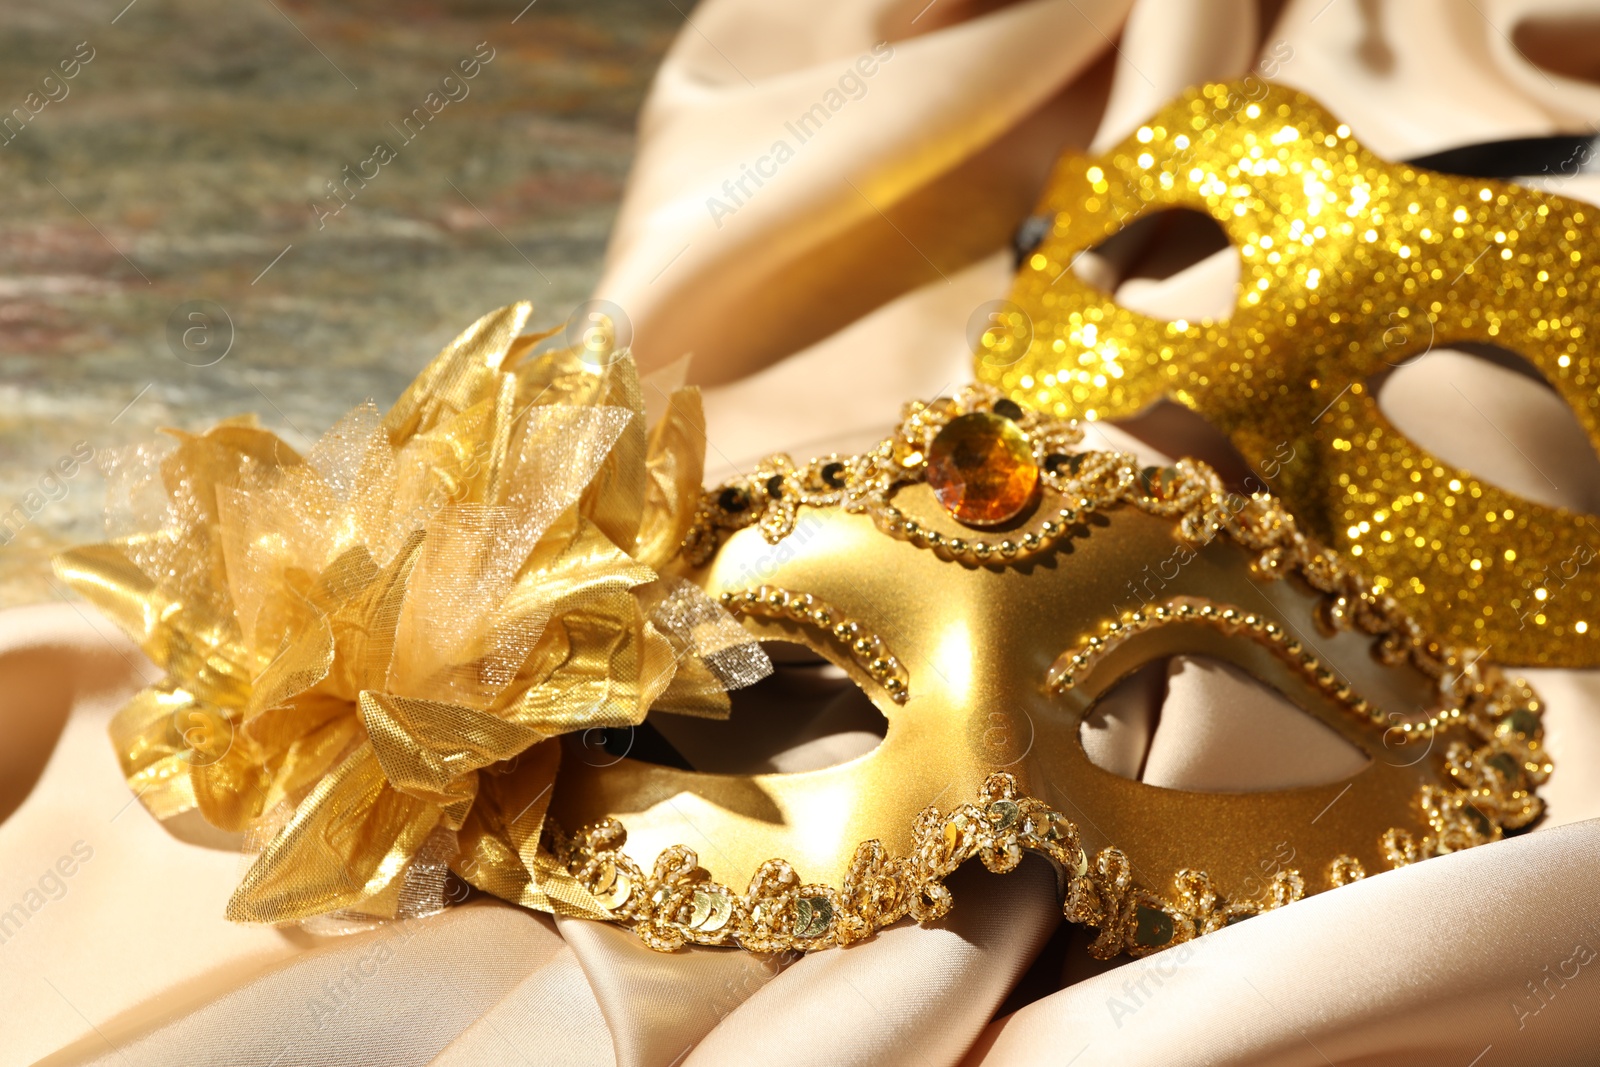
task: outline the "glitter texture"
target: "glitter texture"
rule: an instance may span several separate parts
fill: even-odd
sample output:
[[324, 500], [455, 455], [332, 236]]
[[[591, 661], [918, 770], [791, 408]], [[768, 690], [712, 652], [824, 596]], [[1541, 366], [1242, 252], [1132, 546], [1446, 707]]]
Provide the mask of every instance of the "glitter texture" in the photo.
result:
[[[1509, 663], [1600, 666], [1600, 646], [1587, 631], [1599, 589], [1600, 527], [1589, 516], [1536, 504], [1441, 461], [1401, 434], [1378, 409], [1371, 378], [1431, 348], [1468, 341], [1501, 345], [1527, 358], [1569, 405], [1592, 442], [1600, 443], [1600, 377], [1590, 337], [1600, 244], [1594, 225], [1600, 209], [1501, 182], [1456, 178], [1378, 159], [1351, 137], [1350, 130], [1304, 94], [1252, 81], [1196, 88], [1166, 107], [1125, 142], [1098, 159], [1068, 154], [1058, 165], [1040, 207], [1052, 227], [1019, 272], [1012, 299], [1032, 318], [1033, 342], [1020, 360], [979, 351], [977, 376], [1042, 411], [1085, 419], [1128, 417], [1167, 397], [1204, 415], [1257, 468], [1274, 472], [1273, 487], [1312, 531], [1351, 554], [1430, 628]], [[1240, 256], [1240, 280], [1234, 309], [1225, 320], [1163, 322], [1122, 308], [1069, 269], [1074, 258], [1147, 213], [1190, 208], [1215, 218]]]

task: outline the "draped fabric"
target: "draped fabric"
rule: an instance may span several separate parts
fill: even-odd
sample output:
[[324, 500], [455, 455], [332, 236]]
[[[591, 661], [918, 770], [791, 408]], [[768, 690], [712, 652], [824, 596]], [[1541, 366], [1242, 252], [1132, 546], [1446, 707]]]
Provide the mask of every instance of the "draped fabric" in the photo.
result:
[[[795, 959], [695, 948], [660, 956], [619, 928], [544, 917], [481, 897], [441, 915], [336, 938], [223, 921], [223, 907], [243, 868], [237, 843], [197, 822], [155, 823], [128, 792], [105, 734], [110, 714], [154, 675], [138, 651], [85, 607], [65, 604], [0, 612], [0, 1064], [613, 1064], [1429, 1064], [1589, 1064], [1600, 993], [1600, 777], [1600, 675], [1577, 671], [1527, 671], [1545, 696], [1553, 775], [1546, 822], [1526, 836], [1374, 876], [1137, 962], [1094, 964], [1079, 932], [1060, 924], [1053, 877], [1037, 860], [1004, 877], [966, 869], [949, 882], [957, 905], [944, 922], [897, 926], [860, 945]], [[967, 319], [1009, 288], [1008, 241], [1061, 147], [1108, 145], [1188, 84], [1254, 72], [1313, 93], [1379, 153], [1402, 158], [1474, 141], [1588, 130], [1600, 113], [1600, 11], [1568, 0], [1313, 0], [1260, 6], [1240, 0], [909, 0], [710, 0], [690, 12], [641, 118], [639, 151], [598, 293], [627, 310], [644, 372], [694, 354], [687, 373], [705, 385], [710, 479], [772, 451], [856, 450], [880, 437], [905, 398], [934, 395], [970, 378]], [[1105, 727], [1104, 760], [1132, 762], [1152, 785], [1251, 784], [1252, 775], [1335, 775], [1294, 729], [1239, 730], [1241, 717], [1282, 722], [1272, 696], [1200, 664], [1174, 664], [1158, 716], [1135, 699]], [[1433, 352], [1389, 402], [1396, 424], [1532, 497], [1532, 469], [1584, 470], [1587, 446], [1537, 429], [1559, 418], [1546, 392], [1508, 387], [1503, 368]], [[1214, 296], [1227, 279], [1204, 263], [1126, 296], [1152, 311]], [[1191, 451], [1169, 428], [1092, 430], [1147, 456]], [[1600, 201], [1600, 178], [1545, 178], [1564, 195]], [[1505, 441], [1485, 432], [1455, 395], [1505, 429]]]

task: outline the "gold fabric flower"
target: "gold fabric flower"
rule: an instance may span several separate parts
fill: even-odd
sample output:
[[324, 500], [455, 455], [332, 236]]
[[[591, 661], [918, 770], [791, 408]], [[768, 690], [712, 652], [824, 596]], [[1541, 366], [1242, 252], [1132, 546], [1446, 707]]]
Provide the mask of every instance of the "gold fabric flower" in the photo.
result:
[[[703, 421], [697, 391], [677, 390], [653, 433], [646, 434], [640, 379], [627, 356], [597, 369], [568, 349], [533, 355], [543, 336], [519, 337], [531, 308], [521, 303], [485, 316], [447, 347], [382, 418], [370, 405], [353, 411], [303, 456], [249, 419], [229, 420], [199, 436], [175, 431], [168, 449], [136, 448], [109, 466], [111, 542], [64, 553], [55, 563], [62, 578], [128, 630], [167, 675], [118, 713], [110, 730], [129, 783], [152, 813], [164, 820], [195, 809], [216, 828], [247, 833], [260, 852], [227, 906], [230, 919], [288, 922], [335, 912], [388, 919], [437, 909], [448, 867], [476, 886], [526, 906], [572, 914], [601, 914], [592, 896], [540, 849], [541, 828], [561, 756], [559, 734], [640, 723], [653, 704], [710, 716], [727, 713], [726, 688], [759, 677], [764, 660], [754, 648], [730, 673], [726, 625], [703, 625], [675, 628], [687, 590], [659, 581], [655, 570], [675, 554], [695, 511], [703, 467]], [[699, 647], [696, 632], [716, 635], [716, 647]]]

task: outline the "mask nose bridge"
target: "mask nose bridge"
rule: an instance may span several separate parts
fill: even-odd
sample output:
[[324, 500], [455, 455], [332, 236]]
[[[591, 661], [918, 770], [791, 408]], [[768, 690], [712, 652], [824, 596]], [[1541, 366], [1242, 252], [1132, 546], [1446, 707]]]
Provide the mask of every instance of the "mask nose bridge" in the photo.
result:
[[[1010, 566], [968, 567], [942, 560], [938, 566], [963, 569], [963, 580], [954, 584], [955, 602], [941, 601], [936, 610], [917, 616], [915, 640], [896, 642], [890, 630], [885, 639], [905, 649], [901, 654], [911, 673], [912, 700], [889, 713], [891, 728], [935, 732], [943, 745], [959, 746], [973, 772], [1009, 771], [1028, 781], [1041, 780], [1038, 747], [1076, 744], [1077, 719], [1047, 688], [1047, 671], [1057, 655], [1100, 621], [1100, 613], [1085, 606], [1067, 626], [1046, 624], [1031, 599], [1041, 583], [1056, 584], [1045, 575], [1027, 575]], [[1055, 568], [1083, 568], [1086, 579], [1092, 562], [1064, 551], [1054, 561]]]

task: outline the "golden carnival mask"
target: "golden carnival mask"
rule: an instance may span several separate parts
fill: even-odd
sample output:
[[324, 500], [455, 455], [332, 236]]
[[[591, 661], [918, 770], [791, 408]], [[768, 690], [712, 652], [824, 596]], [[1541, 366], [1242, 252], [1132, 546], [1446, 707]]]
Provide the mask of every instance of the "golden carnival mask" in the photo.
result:
[[[1516, 664], [1600, 665], [1600, 646], [1588, 632], [1600, 581], [1585, 565], [1596, 556], [1596, 529], [1590, 517], [1525, 499], [1441, 461], [1403, 435], [1378, 409], [1372, 377], [1433, 347], [1465, 342], [1505, 346], [1524, 356], [1572, 409], [1592, 444], [1600, 447], [1600, 364], [1594, 360], [1592, 305], [1600, 288], [1600, 241], [1595, 235], [1597, 208], [1502, 182], [1461, 178], [1383, 161], [1364, 149], [1340, 122], [1303, 94], [1259, 83], [1203, 86], [1169, 104], [1125, 142], [1096, 159], [1069, 154], [1060, 161], [1041, 202], [1044, 239], [1026, 255], [1014, 287], [1015, 321], [984, 335], [976, 373], [1016, 400], [1062, 416], [1107, 419], [1134, 416], [1164, 398], [1186, 405], [1223, 432], [1252, 467], [1272, 470], [1276, 490], [1312, 531], [1353, 556], [1432, 630]], [[1218, 222], [1239, 255], [1240, 277], [1232, 313], [1220, 320], [1162, 321], [1127, 309], [1073, 272], [1076, 258], [1145, 215], [1178, 208], [1198, 210]]]
[[[762, 951], [850, 943], [899, 918], [936, 919], [952, 905], [943, 877], [973, 856], [1002, 872], [1033, 850], [1057, 864], [1068, 918], [1098, 929], [1094, 954], [1146, 953], [1361, 875], [1496, 838], [1540, 811], [1530, 787], [1549, 771], [1539, 743], [1538, 703], [1524, 687], [1432, 640], [1355, 570], [1302, 535], [1272, 498], [1228, 496], [1210, 469], [1192, 462], [1143, 470], [1129, 455], [1080, 451], [1077, 425], [1032, 413], [976, 385], [953, 398], [908, 405], [897, 432], [872, 452], [796, 465], [782, 455], [706, 494], [678, 567], [765, 640], [799, 642], [847, 673], [889, 721], [878, 748], [841, 765], [796, 773], [716, 774], [630, 759], [565, 764], [550, 811], [561, 826], [590, 826], [556, 845], [563, 864], [652, 945], [737, 944]], [[1080, 741], [1080, 727], [1100, 696], [1143, 664], [1188, 651], [1216, 656], [1265, 682], [1367, 755], [1366, 768], [1344, 783], [1253, 793], [1202, 793], [1152, 787], [1095, 766]], [[1274, 842], [1291, 842], [1298, 866], [1260, 878]]]
[[[702, 492], [704, 430], [694, 389], [672, 393], [666, 416], [646, 432], [640, 380], [624, 353], [538, 352], [523, 304], [486, 316], [443, 351], [385, 416], [360, 408], [303, 455], [245, 419], [124, 457], [109, 474], [121, 524], [111, 542], [64, 554], [57, 571], [138, 640], [166, 674], [117, 715], [110, 730], [129, 784], [162, 820], [196, 812], [213, 826], [246, 834], [253, 861], [228, 907], [231, 919], [262, 922], [419, 916], [444, 907], [450, 876], [531, 909], [626, 923], [656, 949], [691, 943], [810, 951], [857, 940], [900, 918], [937, 919], [953, 904], [943, 879], [970, 858], [1003, 872], [1032, 850], [1056, 865], [1069, 918], [1096, 928], [1095, 954], [1146, 953], [1371, 872], [1496, 839], [1538, 817], [1536, 786], [1548, 773], [1537, 699], [1523, 686], [1425, 635], [1387, 595], [1300, 532], [1272, 498], [1228, 496], [1203, 464], [1141, 469], [1129, 455], [1080, 451], [1077, 425], [1023, 409], [985, 385], [906, 410], [898, 431], [872, 452], [797, 464], [776, 456], [748, 476]], [[1342, 782], [1250, 794], [1158, 789], [1099, 768], [1086, 755], [1079, 728], [1102, 694], [1138, 667], [1180, 653], [1208, 654], [1260, 679], [1366, 755], [1365, 768]], [[594, 731], [680, 717], [726, 718], [734, 691], [772, 670], [757, 641], [797, 642], [837, 667], [888, 721], [876, 750], [833, 767], [794, 773], [709, 773], [631, 758], [591, 759]], [[1285, 841], [1296, 866], [1260, 866]]]

